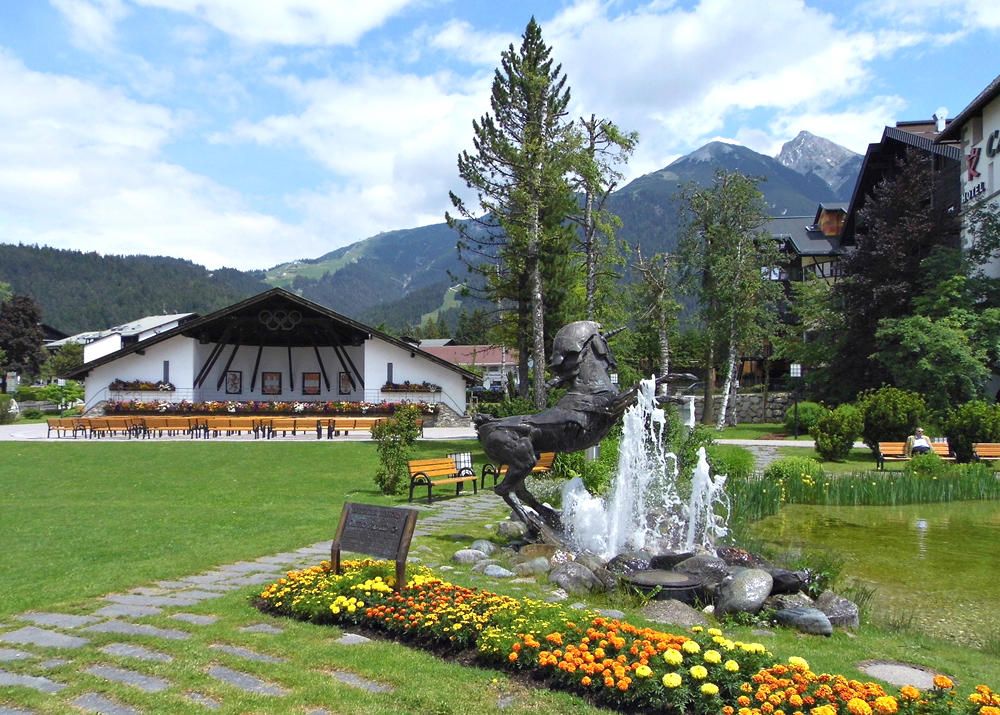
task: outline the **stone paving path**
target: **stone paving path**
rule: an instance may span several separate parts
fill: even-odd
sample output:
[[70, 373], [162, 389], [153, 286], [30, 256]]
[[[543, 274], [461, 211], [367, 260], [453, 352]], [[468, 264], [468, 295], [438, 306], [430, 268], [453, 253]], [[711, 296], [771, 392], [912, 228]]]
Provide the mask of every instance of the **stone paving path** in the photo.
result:
[[[135, 661], [135, 668], [108, 664], [92, 664], [92, 653], [76, 672], [113, 684], [125, 684], [144, 693], [163, 693], [175, 686], [168, 678], [142, 672], [142, 663], [171, 663], [175, 657], [159, 649], [156, 642], [181, 641], [191, 637], [191, 629], [211, 625], [219, 620], [218, 615], [186, 613], [184, 609], [250, 586], [271, 583], [288, 571], [309, 567], [330, 556], [331, 541], [315, 543], [292, 552], [264, 556], [252, 561], [241, 561], [176, 580], [135, 587], [126, 593], [105, 596], [89, 615], [48, 612], [31, 612], [12, 616], [9, 623], [0, 623], [0, 715], [21, 715], [34, 712], [17, 699], [20, 692], [35, 691], [53, 698], [52, 708], [115, 715], [130, 715], [143, 712], [96, 688], [68, 699], [59, 695], [69, 685], [63, 668], [59, 677], [31, 674], [74, 663], [74, 654], [82, 652], [95, 634], [115, 634], [117, 641], [100, 647], [99, 652]], [[421, 511], [413, 538], [435, 534], [443, 529], [496, 519], [504, 503], [489, 490], [474, 495], [411, 506]], [[245, 665], [239, 669], [208, 662], [194, 665], [211, 677], [241, 691], [280, 698], [292, 692], [288, 686], [257, 676], [252, 664], [281, 662], [285, 659], [239, 646], [212, 644], [209, 649], [239, 657]], [[392, 692], [389, 687], [348, 672], [332, 671], [331, 676], [344, 684], [374, 693]], [[188, 701], [207, 710], [221, 709], [225, 704], [202, 693], [185, 693]], [[248, 632], [281, 634], [282, 623], [261, 622], [239, 628]], [[176, 629], [141, 623], [144, 617], [166, 615], [179, 623]], [[337, 641], [345, 645], [362, 645], [369, 640], [361, 635], [346, 633]], [[321, 709], [312, 711], [316, 715], [327, 712]], [[141, 638], [141, 644], [130, 639]]]

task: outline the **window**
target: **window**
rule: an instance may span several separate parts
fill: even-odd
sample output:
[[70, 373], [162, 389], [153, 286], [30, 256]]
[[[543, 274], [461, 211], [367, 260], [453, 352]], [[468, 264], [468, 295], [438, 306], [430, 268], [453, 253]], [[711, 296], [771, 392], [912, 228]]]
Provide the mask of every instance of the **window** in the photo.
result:
[[387, 365], [387, 372], [386, 383], [389, 384], [393, 383], [393, 363], [389, 362]]
[[162, 364], [162, 382], [170, 382], [170, 364], [168, 360], [164, 360]]

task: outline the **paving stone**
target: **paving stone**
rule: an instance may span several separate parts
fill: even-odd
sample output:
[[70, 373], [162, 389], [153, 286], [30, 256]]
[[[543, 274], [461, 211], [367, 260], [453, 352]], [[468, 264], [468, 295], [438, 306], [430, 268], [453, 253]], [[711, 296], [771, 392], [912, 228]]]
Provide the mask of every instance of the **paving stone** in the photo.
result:
[[104, 600], [115, 603], [133, 606], [166, 607], [187, 606], [196, 605], [201, 599], [181, 595], [159, 596], [144, 596], [133, 594], [114, 594], [104, 597]]
[[[204, 584], [199, 584], [198, 587], [200, 591], [211, 591], [221, 594], [242, 588], [241, 586], [223, 582], [224, 583]], [[192, 584], [183, 584], [188, 587]]]
[[196, 599], [199, 601], [209, 600], [218, 598], [223, 594], [215, 590], [204, 590], [200, 589], [185, 590], [177, 594], [177, 596], [186, 599]]
[[242, 561], [218, 567], [220, 571], [243, 573], [251, 573], [271, 569], [270, 565], [265, 565], [254, 562]]
[[133, 686], [145, 692], [160, 692], [170, 687], [171, 683], [164, 678], [152, 676], [128, 669], [115, 666], [103, 665], [94, 665], [84, 669], [84, 672], [112, 681]]
[[255, 560], [260, 564], [277, 565], [294, 562], [300, 557], [294, 553], [282, 553], [274, 555], [261, 557]]
[[43, 661], [38, 664], [40, 668], [50, 669], [63, 666], [71, 662], [70, 660], [62, 658], [52, 658], [47, 660]]
[[112, 618], [122, 617], [137, 618], [162, 613], [162, 608], [151, 606], [130, 605], [118, 603], [115, 603], [104, 607], [94, 612], [97, 615]]
[[163, 662], [173, 662], [173, 657], [169, 654], [149, 649], [139, 645], [123, 643], [113, 643], [100, 648], [101, 652], [111, 655], [135, 658], [148, 661]]
[[64, 684], [55, 682], [50, 679], [45, 677], [25, 675], [10, 672], [4, 670], [0, 670], [0, 687], [5, 686], [21, 686], [33, 689], [40, 692], [52, 694], [60, 691], [67, 686]]
[[218, 709], [222, 706], [218, 701], [206, 695], [199, 693], [188, 693], [186, 695], [187, 699], [207, 709], [214, 710]]
[[201, 584], [216, 583], [228, 578], [233, 574], [222, 571], [214, 571], [185, 577], [181, 582], [181, 586], [188, 587], [192, 584]]
[[345, 633], [334, 642], [343, 645], [356, 645], [370, 642], [370, 639], [359, 634]]
[[138, 715], [140, 711], [121, 705], [97, 693], [90, 692], [82, 694], [72, 701], [71, 704], [76, 707], [87, 712], [95, 712], [104, 715]]
[[286, 695], [289, 691], [279, 686], [271, 684], [249, 674], [222, 666], [217, 665], [209, 668], [208, 674], [215, 678], [247, 692], [270, 695]]
[[337, 671], [332, 671], [331, 676], [343, 683], [374, 693], [380, 693], [393, 692], [393, 688], [387, 685], [377, 683], [366, 679], [352, 673]]
[[227, 645], [223, 644], [212, 644], [209, 647], [215, 650], [239, 656], [248, 659], [263, 662], [277, 663], [284, 662], [286, 659], [257, 652], [247, 648]]
[[129, 590], [129, 594], [145, 595], [149, 596], [158, 595], [165, 595], [171, 593], [171, 591], [165, 588], [153, 587], [137, 587]]
[[24, 710], [16, 708], [4, 706], [0, 706], [0, 715], [32, 715], [33, 711]]
[[281, 634], [284, 630], [270, 624], [256, 624], [254, 625], [240, 628], [241, 631], [248, 632], [259, 632], [271, 634]]
[[0, 648], [0, 662], [6, 662], [25, 659], [33, 657], [33, 654], [21, 650], [5, 648]]
[[180, 581], [156, 581], [157, 584], [165, 589], [171, 589], [188, 588], [191, 584], [186, 582]]
[[46, 647], [69, 648], [75, 648], [80, 647], [88, 643], [89, 639], [77, 636], [68, 635], [33, 626], [28, 626], [17, 630], [0, 634], [0, 640], [13, 643], [30, 644]]
[[171, 616], [171, 618], [181, 621], [197, 625], [210, 625], [215, 623], [220, 620], [219, 616], [187, 613], [178, 613]]
[[29, 621], [41, 626], [48, 626], [60, 628], [76, 628], [100, 620], [92, 616], [54, 613], [46, 613], [24, 613], [14, 617], [23, 621]]
[[275, 581], [279, 576], [279, 574], [271, 573], [273, 574], [262, 573], [260, 574], [254, 574], [239, 578], [232, 579], [228, 582], [240, 587], [250, 585], [258, 585]]
[[113, 633], [128, 635], [151, 636], [167, 639], [178, 640], [189, 638], [191, 634], [179, 630], [160, 628], [148, 625], [116, 620], [111, 620], [106, 622], [95, 624], [84, 629], [86, 631]]

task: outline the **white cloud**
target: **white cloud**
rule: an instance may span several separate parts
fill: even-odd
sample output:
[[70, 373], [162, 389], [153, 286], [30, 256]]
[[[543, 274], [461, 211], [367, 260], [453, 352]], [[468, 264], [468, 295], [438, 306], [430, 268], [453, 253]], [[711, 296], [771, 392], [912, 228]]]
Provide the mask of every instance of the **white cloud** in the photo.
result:
[[490, 67], [497, 66], [501, 54], [512, 44], [516, 47], [520, 46], [520, 40], [517, 35], [506, 33], [489, 33], [477, 31], [470, 23], [458, 20], [452, 20], [430, 38], [427, 44], [437, 49], [447, 51], [452, 55], [465, 61]]
[[85, 49], [106, 49], [112, 45], [116, 23], [126, 16], [127, 12], [121, 0], [50, 0], [57, 10], [62, 13], [70, 28], [70, 37], [74, 44]]
[[119, 91], [105, 89], [68, 77], [29, 71], [18, 61], [0, 53], [0, 94], [8, 99], [0, 105], [0, 234], [7, 240], [116, 254], [144, 253], [182, 256], [211, 267], [225, 265], [247, 268], [278, 263], [289, 255], [288, 243], [294, 241], [306, 251], [322, 249], [320, 241], [303, 230], [247, 208], [241, 195], [206, 178], [161, 160], [160, 151], [184, 126], [175, 114], [162, 107], [132, 101]]
[[416, 0], [407, 0], [298, 0], [132, 0], [134, 4], [171, 10], [199, 18], [226, 34], [246, 43], [271, 43], [295, 45], [354, 44], [367, 32], [378, 26]]

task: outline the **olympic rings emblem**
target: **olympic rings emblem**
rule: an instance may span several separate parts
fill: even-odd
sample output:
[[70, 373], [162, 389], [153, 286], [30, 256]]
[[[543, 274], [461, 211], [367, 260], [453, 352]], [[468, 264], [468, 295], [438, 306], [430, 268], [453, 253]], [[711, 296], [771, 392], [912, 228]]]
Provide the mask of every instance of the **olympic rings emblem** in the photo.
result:
[[258, 320], [269, 330], [274, 331], [290, 331], [301, 322], [302, 317], [300, 312], [296, 310], [287, 311], [285, 310], [261, 310], [258, 316]]

